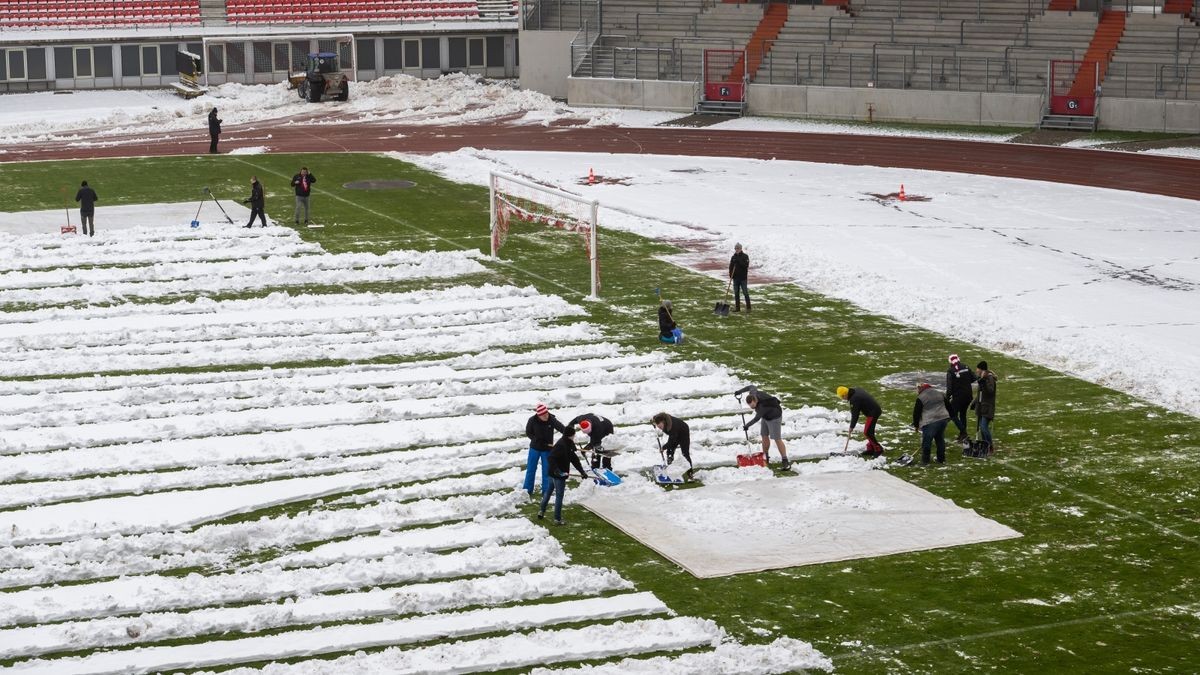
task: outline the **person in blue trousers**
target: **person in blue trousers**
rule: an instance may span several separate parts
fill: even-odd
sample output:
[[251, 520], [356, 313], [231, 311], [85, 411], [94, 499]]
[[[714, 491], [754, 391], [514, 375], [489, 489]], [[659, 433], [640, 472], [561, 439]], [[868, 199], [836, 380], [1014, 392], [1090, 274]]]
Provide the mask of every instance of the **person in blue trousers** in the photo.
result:
[[588, 478], [576, 452], [576, 447], [574, 439], [575, 430], [574, 426], [567, 426], [559, 440], [553, 447], [548, 459], [551, 487], [549, 491], [543, 490], [538, 518], [543, 520], [552, 492], [555, 500], [554, 511], [554, 522], [558, 525], [563, 525], [562, 508], [566, 482], [572, 465], [577, 469], [581, 478], [585, 480]]
[[950, 422], [950, 415], [944, 394], [927, 383], [921, 383], [917, 389], [918, 393], [913, 412], [913, 428], [920, 430], [922, 435], [921, 448], [922, 457], [921, 462], [922, 466], [926, 466], [930, 463], [931, 445], [936, 445], [936, 460], [938, 464], [944, 464], [946, 460], [944, 433]]
[[980, 361], [976, 368], [976, 375], [979, 385], [976, 399], [969, 405], [976, 413], [979, 432], [982, 439], [987, 445], [989, 454], [994, 450], [991, 426], [995, 414], [996, 392], [996, 375], [988, 369], [987, 361]]
[[528, 495], [532, 498], [535, 484], [535, 478], [540, 464], [542, 475], [541, 489], [544, 495], [550, 488], [548, 469], [549, 456], [553, 445], [554, 431], [565, 432], [566, 427], [552, 415], [542, 402], [535, 407], [535, 414], [529, 418], [526, 427], [526, 434], [529, 439], [529, 448], [524, 488]]

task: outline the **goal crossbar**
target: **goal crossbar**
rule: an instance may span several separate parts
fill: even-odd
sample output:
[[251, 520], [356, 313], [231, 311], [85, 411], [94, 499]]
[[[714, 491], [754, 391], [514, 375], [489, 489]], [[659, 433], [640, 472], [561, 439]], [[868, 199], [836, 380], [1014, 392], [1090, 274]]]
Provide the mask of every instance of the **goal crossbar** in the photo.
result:
[[[542, 185], [513, 175], [495, 172], [489, 174], [489, 220], [491, 255], [495, 259], [507, 233], [507, 223], [511, 216], [523, 221], [547, 225], [560, 229], [575, 231], [584, 236], [589, 259], [590, 277], [590, 297], [594, 299], [599, 297], [599, 277], [597, 227], [599, 203], [555, 188]], [[529, 204], [539, 204], [547, 210], [535, 211]], [[568, 211], [561, 208], [556, 209], [556, 205], [573, 207]]]

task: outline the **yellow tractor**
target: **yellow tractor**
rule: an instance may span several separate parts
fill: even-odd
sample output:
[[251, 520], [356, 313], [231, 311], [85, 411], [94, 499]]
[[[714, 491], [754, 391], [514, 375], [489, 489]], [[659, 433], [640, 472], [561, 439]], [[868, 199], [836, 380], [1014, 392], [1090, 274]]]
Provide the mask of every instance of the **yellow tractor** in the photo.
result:
[[330, 52], [308, 53], [305, 73], [296, 73], [289, 76], [289, 84], [298, 90], [299, 97], [312, 103], [335, 99], [339, 101], [347, 101], [349, 97], [349, 77], [339, 68], [337, 54]]

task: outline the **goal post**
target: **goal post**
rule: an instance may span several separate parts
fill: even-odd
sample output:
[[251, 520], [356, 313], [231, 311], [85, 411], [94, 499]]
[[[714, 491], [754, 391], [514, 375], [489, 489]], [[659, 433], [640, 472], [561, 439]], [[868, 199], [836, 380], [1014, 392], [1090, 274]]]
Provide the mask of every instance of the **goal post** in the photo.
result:
[[582, 236], [588, 257], [590, 273], [590, 299], [599, 298], [600, 280], [597, 231], [599, 202], [511, 175], [492, 171], [489, 176], [489, 203], [490, 255], [496, 259], [505, 242], [512, 220], [549, 226], [554, 228], [578, 233]]

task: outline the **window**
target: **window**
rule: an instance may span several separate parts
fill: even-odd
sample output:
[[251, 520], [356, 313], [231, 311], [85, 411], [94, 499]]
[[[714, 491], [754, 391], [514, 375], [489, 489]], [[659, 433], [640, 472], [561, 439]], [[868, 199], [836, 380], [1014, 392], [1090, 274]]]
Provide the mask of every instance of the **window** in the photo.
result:
[[306, 70], [307, 66], [307, 55], [309, 52], [309, 41], [293, 41], [291, 44], [291, 53], [292, 57], [291, 62], [290, 71], [295, 72], [302, 72]]
[[[403, 41], [400, 39], [389, 39], [385, 38], [383, 42], [384, 44], [384, 70], [398, 70], [404, 68], [403, 56]], [[360, 50], [360, 60], [363, 53]]]
[[123, 76], [137, 76], [140, 72], [140, 51], [138, 46], [134, 45], [122, 45], [120, 49], [121, 63], [121, 68]]
[[55, 47], [53, 53], [56, 77], [58, 79], [69, 79], [74, 78], [75, 74], [73, 47]]
[[504, 37], [500, 36], [486, 37], [486, 60], [488, 66], [497, 67], [503, 66], [505, 62], [504, 55]]
[[404, 40], [404, 62], [407, 68], [418, 68], [421, 66], [420, 53], [420, 40], [414, 39]]
[[273, 71], [273, 45], [268, 42], [252, 42], [252, 48], [253, 68], [255, 73], [268, 73]]
[[46, 65], [46, 48], [35, 48], [27, 49], [25, 55], [26, 77], [30, 80], [46, 80], [48, 75]]
[[232, 74], [244, 74], [246, 71], [245, 56], [245, 43], [241, 42], [232, 42], [225, 45], [225, 72]]
[[9, 81], [23, 80], [27, 79], [26, 60], [26, 53], [24, 49], [8, 49], [5, 53], [7, 63], [8, 77]]
[[141, 75], [157, 75], [159, 72], [159, 47], [156, 45], [143, 45], [141, 48]]
[[109, 78], [113, 77], [113, 52], [111, 46], [97, 46], [92, 48], [95, 72], [95, 77], [100, 78]]
[[467, 65], [467, 51], [466, 38], [448, 38], [448, 48], [449, 70], [458, 70], [465, 69]]
[[93, 59], [93, 55], [91, 47], [76, 47], [74, 52], [75, 78], [94, 78]]
[[468, 67], [481, 67], [485, 66], [484, 57], [484, 38], [472, 38], [468, 40]]
[[440, 69], [440, 38], [421, 38], [421, 67], [425, 69]]
[[284, 41], [279, 43], [273, 43], [272, 47], [274, 58], [273, 70], [277, 72], [288, 72], [290, 69], [289, 44]]
[[225, 73], [225, 63], [226, 45], [222, 44], [208, 44], [207, 62], [205, 66], [207, 73]]
[[5, 50], [0, 49], [0, 81], [7, 81], [7, 59], [5, 54]]
[[375, 39], [360, 39], [356, 41], [356, 48], [358, 59], [357, 68], [363, 70], [376, 70], [375, 47]]

